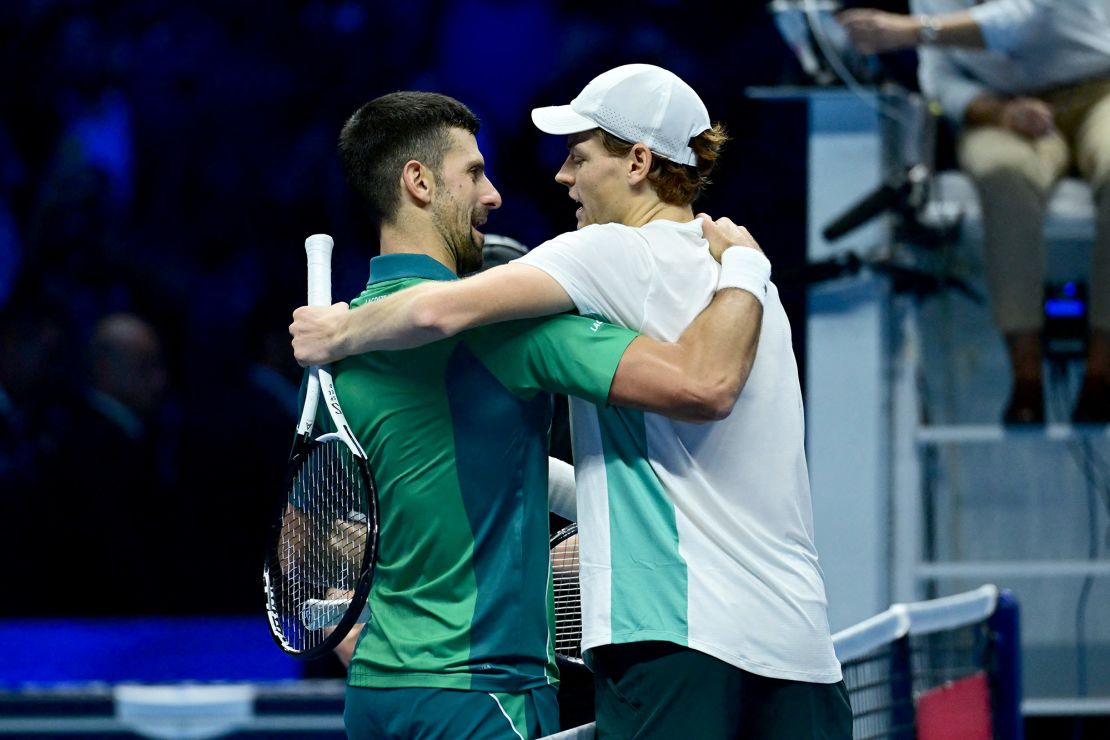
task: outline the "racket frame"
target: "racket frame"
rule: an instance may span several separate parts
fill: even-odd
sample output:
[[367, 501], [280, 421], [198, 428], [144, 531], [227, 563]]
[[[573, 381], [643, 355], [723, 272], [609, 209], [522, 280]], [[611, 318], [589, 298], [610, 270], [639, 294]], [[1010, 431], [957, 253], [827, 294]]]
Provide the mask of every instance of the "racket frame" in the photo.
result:
[[[328, 366], [312, 366], [309, 371], [304, 402], [286, 472], [285, 493], [272, 515], [263, 574], [266, 612], [272, 637], [284, 652], [296, 658], [310, 660], [328, 654], [340, 643], [355, 624], [366, 618], [364, 609], [372, 583], [376, 561], [379, 530], [379, 516], [377, 490], [364, 449], [352, 432], [340, 405], [330, 370]], [[285, 513], [288, 507], [297, 473], [304, 461], [315, 447], [338, 438], [347, 446], [355, 460], [367, 497], [362, 503], [366, 513], [367, 539], [359, 572], [345, 612], [339, 620], [330, 620], [322, 628], [334, 627], [333, 631], [312, 647], [301, 649], [291, 643], [281, 626], [283, 616], [276, 606], [275, 573], [280, 573], [279, 548]], [[306, 238], [305, 246], [308, 259], [308, 306], [328, 306], [331, 302], [331, 281], [330, 268], [333, 239], [325, 233]], [[336, 430], [313, 439], [312, 435], [321, 395]], [[303, 626], [311, 631], [311, 627], [302, 620]]]

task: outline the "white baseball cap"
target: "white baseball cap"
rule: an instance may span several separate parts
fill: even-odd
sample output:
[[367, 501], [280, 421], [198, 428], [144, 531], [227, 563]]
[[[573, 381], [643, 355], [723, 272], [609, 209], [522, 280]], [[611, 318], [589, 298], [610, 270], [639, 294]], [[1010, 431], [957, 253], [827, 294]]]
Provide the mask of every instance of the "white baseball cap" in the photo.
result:
[[531, 115], [534, 124], [544, 133], [564, 135], [600, 128], [625, 141], [645, 144], [656, 154], [677, 163], [695, 165], [698, 159], [688, 143], [691, 139], [712, 127], [708, 111], [696, 92], [680, 78], [668, 70], [648, 64], [629, 64], [614, 68], [594, 78], [569, 105], [552, 106], [533, 109]]

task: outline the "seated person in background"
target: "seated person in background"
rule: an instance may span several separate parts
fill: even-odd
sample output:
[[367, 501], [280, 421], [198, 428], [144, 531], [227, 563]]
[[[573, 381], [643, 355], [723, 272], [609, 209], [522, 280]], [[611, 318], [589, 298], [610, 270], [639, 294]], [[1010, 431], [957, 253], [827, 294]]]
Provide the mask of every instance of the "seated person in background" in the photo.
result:
[[1081, 423], [1110, 423], [1110, 4], [1103, 0], [986, 0], [910, 0], [911, 16], [870, 9], [851, 9], [837, 16], [859, 52], [874, 53], [920, 46], [918, 73], [923, 93], [940, 101], [948, 118], [959, 130], [957, 155], [960, 167], [976, 184], [982, 207], [986, 265], [994, 321], [1004, 335], [1013, 374], [1013, 389], [1002, 419], [1006, 424], [1041, 424], [1045, 419], [1042, 373], [1043, 282], [1046, 259], [1042, 226], [1050, 193], [1061, 177], [1075, 172], [1091, 183], [1098, 221], [1090, 278], [1090, 329], [1085, 377], [1071, 420]]

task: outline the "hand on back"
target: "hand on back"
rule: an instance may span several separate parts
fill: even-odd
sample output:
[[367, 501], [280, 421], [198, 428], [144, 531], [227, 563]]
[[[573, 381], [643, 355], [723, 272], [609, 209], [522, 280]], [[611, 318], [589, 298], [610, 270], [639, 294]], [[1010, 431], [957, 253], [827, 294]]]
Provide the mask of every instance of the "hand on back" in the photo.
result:
[[701, 213], [697, 215], [703, 222], [703, 234], [709, 244], [711, 254], [719, 263], [725, 250], [732, 246], [739, 246], [754, 249], [762, 253], [760, 246], [745, 227], [736, 224], [730, 219], [725, 216], [714, 221], [708, 214]]

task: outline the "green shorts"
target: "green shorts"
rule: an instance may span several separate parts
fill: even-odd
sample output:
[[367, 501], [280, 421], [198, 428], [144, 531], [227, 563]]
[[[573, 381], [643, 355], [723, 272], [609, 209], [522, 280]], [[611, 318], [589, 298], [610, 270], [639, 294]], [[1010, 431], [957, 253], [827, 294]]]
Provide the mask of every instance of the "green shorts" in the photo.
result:
[[356, 740], [443, 740], [465, 738], [480, 740], [527, 740], [558, 732], [557, 688], [549, 686], [518, 693], [492, 693], [431, 688], [368, 688], [347, 686], [343, 721], [349, 739]]
[[822, 684], [769, 678], [750, 673], [698, 651], [667, 642], [642, 642], [594, 648], [597, 740], [656, 738], [697, 738], [703, 740], [767, 739], [772, 740], [852, 740], [852, 712], [844, 683]]

